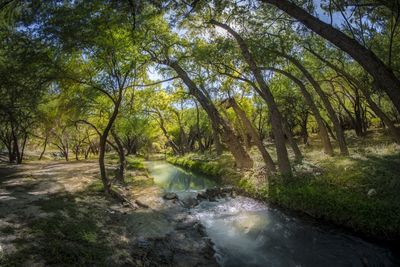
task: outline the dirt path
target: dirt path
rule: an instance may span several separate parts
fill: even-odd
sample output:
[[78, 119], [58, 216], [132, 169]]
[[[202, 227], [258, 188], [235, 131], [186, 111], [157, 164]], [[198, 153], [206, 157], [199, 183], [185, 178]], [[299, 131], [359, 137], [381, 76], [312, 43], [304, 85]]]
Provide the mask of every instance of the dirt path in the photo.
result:
[[210, 241], [205, 237], [199, 224], [188, 216], [187, 210], [176, 203], [163, 200], [160, 192], [145, 171], [128, 170], [129, 187], [124, 188], [125, 192], [132, 197], [149, 206], [148, 209], [133, 209], [105, 196], [102, 192], [98, 177], [98, 169], [96, 161], [69, 162], [54, 161], [50, 162], [33, 162], [18, 166], [0, 164], [0, 266], [211, 266], [215, 265]]

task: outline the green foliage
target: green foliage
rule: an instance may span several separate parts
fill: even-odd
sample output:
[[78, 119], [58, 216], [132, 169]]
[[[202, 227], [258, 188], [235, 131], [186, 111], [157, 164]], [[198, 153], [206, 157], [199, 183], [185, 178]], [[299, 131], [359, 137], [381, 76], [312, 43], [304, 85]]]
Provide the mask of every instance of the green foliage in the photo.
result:
[[[400, 197], [398, 193], [400, 189], [400, 184], [398, 180], [400, 153], [390, 155], [378, 155], [357, 159], [339, 157], [334, 159], [326, 159], [321, 162], [322, 174], [300, 174], [290, 183], [283, 183], [273, 180], [268, 188], [264, 188], [264, 193], [260, 195], [260, 189], [255, 188], [249, 180], [242, 180], [238, 186], [253, 195], [263, 198], [286, 208], [303, 212], [317, 218], [323, 219], [367, 235], [387, 239], [393, 239], [399, 236], [400, 230]], [[372, 196], [366, 195], [370, 189], [376, 190], [377, 194]]]
[[380, 237], [383, 239], [392, 239], [398, 236], [400, 219], [400, 205], [394, 203], [389, 199], [367, 198], [366, 193], [360, 194], [344, 189], [337, 185], [324, 184], [320, 183], [304, 183], [299, 182], [288, 185], [275, 185], [269, 188], [269, 194], [267, 198], [273, 202], [290, 209], [304, 212], [316, 218], [321, 218], [334, 223], [371, 236]]
[[223, 171], [223, 170], [220, 165], [216, 162], [205, 162], [193, 160], [189, 158], [185, 157], [168, 157], [166, 160], [172, 164], [186, 168], [192, 171], [204, 174], [210, 176], [217, 177], [221, 175]]
[[131, 168], [131, 169], [144, 170], [145, 168], [144, 164], [144, 160], [145, 159], [136, 157], [128, 156], [126, 159], [127, 163], [127, 167], [128, 169]]

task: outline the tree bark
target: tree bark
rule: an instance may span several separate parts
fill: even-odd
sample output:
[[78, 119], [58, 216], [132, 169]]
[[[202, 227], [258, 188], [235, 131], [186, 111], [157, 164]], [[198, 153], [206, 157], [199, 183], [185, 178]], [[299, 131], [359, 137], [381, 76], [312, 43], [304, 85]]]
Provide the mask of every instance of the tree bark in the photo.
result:
[[221, 143], [219, 134], [217, 129], [212, 122], [212, 127], [213, 141], [215, 146], [216, 154], [218, 155], [222, 155], [223, 151], [223, 148]]
[[301, 92], [307, 104], [310, 108], [317, 123], [319, 131], [319, 135], [324, 148], [324, 152], [328, 155], [333, 156], [334, 153], [333, 150], [331, 142], [329, 138], [328, 131], [325, 126], [324, 122], [316, 105], [311, 95], [307, 90], [305, 85], [297, 78], [293, 75], [285, 71], [279, 69], [273, 68], [267, 68], [270, 70], [281, 73], [290, 79], [299, 86]]
[[28, 137], [28, 135], [25, 131], [24, 136], [24, 137], [21, 149], [20, 156], [18, 160], [18, 163], [21, 164], [22, 164], [23, 159], [25, 150], [26, 144]]
[[236, 164], [240, 168], [250, 168], [253, 166], [253, 162], [249, 155], [244, 149], [241, 144], [239, 138], [235, 134], [231, 127], [222, 117], [217, 109], [212, 102], [197, 86], [189, 77], [188, 75], [181, 67], [178, 63], [174, 61], [167, 60], [162, 62], [162, 63], [171, 67], [178, 75], [189, 89], [190, 93], [194, 96], [206, 112], [210, 119], [213, 126], [221, 136], [224, 143], [225, 143], [235, 159]]
[[239, 117], [243, 124], [246, 130], [247, 134], [249, 134], [252, 138], [255, 144], [259, 150], [262, 156], [267, 169], [270, 173], [272, 173], [276, 172], [276, 170], [275, 165], [270, 155], [266, 149], [256, 130], [248, 118], [244, 110], [240, 108], [235, 99], [233, 98], [229, 98], [228, 100], [229, 106], [227, 107], [232, 107], [237, 116]]
[[261, 71], [258, 67], [252, 55], [249, 50], [248, 46], [239, 34], [227, 25], [211, 19], [210, 23], [215, 25], [224, 29], [234, 37], [237, 42], [239, 46], [243, 56], [254, 76], [260, 88], [261, 93], [268, 106], [270, 115], [270, 119], [273, 132], [274, 135], [280, 173], [285, 176], [292, 176], [292, 172], [287, 150], [285, 142], [285, 139], [282, 121], [282, 117], [276, 104], [273, 96], [269, 88], [262, 75]]
[[119, 156], [119, 167], [118, 172], [116, 178], [118, 182], [124, 183], [125, 181], [125, 171], [127, 162], [126, 161], [125, 153], [124, 148], [120, 139], [116, 132], [113, 130], [111, 130], [112, 137], [114, 138], [116, 144], [118, 156]]
[[339, 146], [341, 155], [350, 155], [346, 144], [344, 132], [341, 125], [339, 120], [329, 100], [325, 93], [321, 87], [308, 70], [295, 58], [286, 54], [280, 52], [274, 51], [277, 54], [287, 59], [295, 65], [303, 74], [311, 84], [319, 96], [323, 103], [333, 124], [336, 134], [337, 139]]
[[158, 115], [159, 119], [159, 124], [162, 131], [165, 137], [167, 138], [168, 142], [168, 143], [172, 148], [175, 154], [182, 155], [184, 155], [183, 154], [179, 147], [170, 137], [167, 130], [166, 130], [164, 122], [164, 119], [160, 111], [159, 110], [155, 110], [155, 113]]
[[390, 119], [379, 107], [372, 99], [369, 93], [365, 88], [362, 82], [352, 76], [351, 74], [325, 59], [317, 53], [309, 49], [307, 50], [312, 53], [317, 58], [339, 74], [343, 75], [348, 81], [350, 83], [357, 87], [363, 94], [368, 104], [371, 109], [384, 123], [387, 127], [393, 139], [396, 143], [400, 144], [400, 131], [394, 124]]
[[275, 6], [301, 22], [307, 27], [319, 35], [350, 55], [355, 60], [368, 72], [385, 91], [393, 103], [399, 113], [400, 113], [400, 82], [394, 74], [392, 70], [369, 49], [362, 45], [356, 40], [350, 37], [343, 32], [320, 20], [316, 17], [310, 14], [302, 8], [287, 0], [261, 0], [261, 1]]
[[47, 147], [48, 138], [48, 134], [46, 133], [45, 139], [44, 142], [43, 149], [39, 157], [39, 160], [43, 160], [42, 159]]
[[121, 103], [122, 99], [122, 88], [120, 88], [119, 91], [117, 101], [115, 101], [114, 108], [113, 112], [108, 122], [106, 127], [100, 137], [99, 154], [99, 160], [100, 174], [104, 189], [106, 193], [111, 194], [112, 189], [111, 188], [111, 181], [107, 176], [105, 164], [105, 159], [106, 145], [109, 132], [110, 132], [114, 122], [116, 119], [119, 111], [119, 107]]
[[282, 121], [284, 134], [285, 134], [292, 149], [295, 156], [295, 160], [297, 161], [301, 161], [303, 158], [303, 156], [299, 148], [292, 132], [287, 122], [283, 119]]

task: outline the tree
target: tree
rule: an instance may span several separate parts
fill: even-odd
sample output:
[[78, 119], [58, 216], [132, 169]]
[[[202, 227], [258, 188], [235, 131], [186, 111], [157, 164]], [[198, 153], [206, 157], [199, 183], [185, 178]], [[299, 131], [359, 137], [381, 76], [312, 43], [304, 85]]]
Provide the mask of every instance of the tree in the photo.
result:
[[261, 1], [275, 6], [301, 22], [306, 26], [317, 34], [329, 41], [347, 53], [363, 67], [375, 80], [380, 87], [383, 88], [392, 101], [398, 112], [400, 112], [400, 82], [391, 69], [369, 49], [361, 44], [356, 40], [350, 37], [343, 32], [324, 22], [312, 15], [302, 8], [293, 3], [288, 0], [261, 0]]
[[274, 135], [278, 158], [279, 169], [282, 175], [292, 176], [291, 168], [285, 143], [284, 130], [283, 131], [284, 126], [282, 122], [282, 118], [273, 96], [269, 88], [262, 75], [261, 71], [257, 65], [245, 42], [240, 35], [227, 25], [211, 19], [211, 23], [220, 27], [226, 30], [235, 38], [238, 43], [244, 57], [256, 80], [260, 88], [261, 95], [264, 96], [269, 108], [271, 123], [273, 129]]

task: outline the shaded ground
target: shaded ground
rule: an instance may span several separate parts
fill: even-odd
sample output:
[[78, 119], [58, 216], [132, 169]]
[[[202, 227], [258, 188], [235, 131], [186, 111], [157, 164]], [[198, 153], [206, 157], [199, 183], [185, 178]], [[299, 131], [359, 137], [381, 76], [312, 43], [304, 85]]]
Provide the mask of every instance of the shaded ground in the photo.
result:
[[159, 190], [153, 183], [144, 170], [128, 170], [128, 187], [123, 188], [126, 194], [150, 207], [146, 209], [133, 209], [105, 196], [101, 191], [101, 185], [98, 181], [98, 170], [96, 161], [64, 162], [33, 162], [18, 166], [0, 164], [0, 266], [213, 266], [215, 263], [209, 239], [203, 235], [202, 227], [188, 216], [186, 209], [171, 201], [164, 201]]

